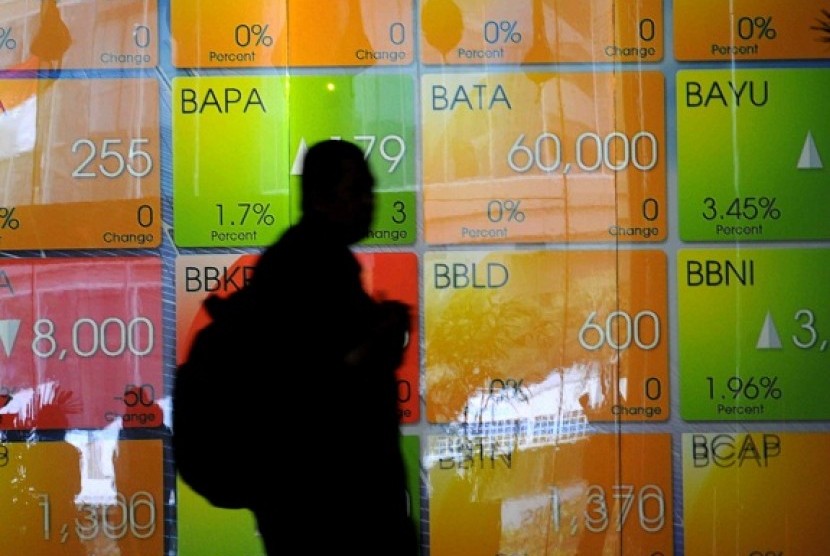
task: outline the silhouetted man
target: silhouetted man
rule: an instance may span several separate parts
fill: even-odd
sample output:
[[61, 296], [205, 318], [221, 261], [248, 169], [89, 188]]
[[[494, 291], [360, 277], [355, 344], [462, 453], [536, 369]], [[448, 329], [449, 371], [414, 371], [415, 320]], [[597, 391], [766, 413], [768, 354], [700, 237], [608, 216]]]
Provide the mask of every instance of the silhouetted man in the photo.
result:
[[229, 446], [228, 458], [238, 454], [250, 461], [251, 508], [255, 515], [268, 555], [293, 551], [320, 555], [351, 553], [414, 556], [419, 552], [414, 521], [408, 514], [405, 469], [401, 451], [395, 370], [401, 363], [411, 318], [408, 307], [397, 301], [374, 301], [361, 285], [361, 268], [350, 246], [368, 236], [375, 208], [374, 178], [360, 148], [346, 141], [329, 140], [313, 145], [305, 155], [302, 179], [302, 218], [261, 254], [249, 285], [226, 299], [212, 298], [206, 305], [214, 316], [224, 311], [239, 312], [250, 326], [251, 359], [259, 362], [228, 374], [234, 379], [241, 377], [230, 389], [241, 398], [232, 404], [240, 410], [234, 418], [249, 432], [242, 446]]

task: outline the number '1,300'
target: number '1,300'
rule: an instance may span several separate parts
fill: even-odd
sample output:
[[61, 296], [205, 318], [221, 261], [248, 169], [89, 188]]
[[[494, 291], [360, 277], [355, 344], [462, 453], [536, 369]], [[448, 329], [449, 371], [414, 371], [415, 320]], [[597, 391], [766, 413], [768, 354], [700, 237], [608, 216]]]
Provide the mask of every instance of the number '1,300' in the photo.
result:
[[[99, 505], [83, 504], [77, 510], [84, 515], [74, 519], [74, 531], [80, 541], [91, 541], [102, 535], [111, 540], [119, 540], [129, 535], [139, 539], [147, 539], [155, 533], [157, 521], [156, 501], [153, 495], [146, 491], [137, 491], [128, 498], [122, 493], [117, 493], [114, 504]], [[45, 493], [38, 495], [39, 503], [43, 510], [43, 540], [50, 540], [52, 531], [50, 495]], [[68, 536], [69, 529], [64, 527], [62, 534]]]

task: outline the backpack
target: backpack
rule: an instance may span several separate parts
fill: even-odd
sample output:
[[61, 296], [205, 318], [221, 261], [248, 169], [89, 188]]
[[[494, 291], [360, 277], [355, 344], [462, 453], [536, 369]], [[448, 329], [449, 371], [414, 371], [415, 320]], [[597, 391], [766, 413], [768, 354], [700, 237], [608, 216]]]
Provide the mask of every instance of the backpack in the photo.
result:
[[202, 304], [213, 319], [196, 333], [185, 360], [177, 366], [172, 397], [173, 417], [172, 444], [175, 464], [180, 477], [188, 486], [216, 507], [233, 509], [250, 508], [255, 490], [247, 463], [238, 457], [238, 449], [245, 446], [245, 423], [238, 423], [238, 412], [231, 407], [241, 402], [237, 398], [240, 382], [233, 379], [252, 363], [251, 351], [245, 348], [250, 342], [246, 334], [247, 327], [240, 313], [232, 311], [217, 311], [216, 307], [228, 301], [210, 297]]

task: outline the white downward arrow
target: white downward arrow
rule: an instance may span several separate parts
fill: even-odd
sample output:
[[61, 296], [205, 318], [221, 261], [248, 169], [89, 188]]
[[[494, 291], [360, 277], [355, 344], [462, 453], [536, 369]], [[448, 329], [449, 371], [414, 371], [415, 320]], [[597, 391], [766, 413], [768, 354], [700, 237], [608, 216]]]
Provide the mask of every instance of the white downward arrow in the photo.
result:
[[6, 356], [10, 356], [15, 344], [17, 334], [19, 329], [20, 321], [19, 319], [2, 319], [0, 322], [0, 343]]

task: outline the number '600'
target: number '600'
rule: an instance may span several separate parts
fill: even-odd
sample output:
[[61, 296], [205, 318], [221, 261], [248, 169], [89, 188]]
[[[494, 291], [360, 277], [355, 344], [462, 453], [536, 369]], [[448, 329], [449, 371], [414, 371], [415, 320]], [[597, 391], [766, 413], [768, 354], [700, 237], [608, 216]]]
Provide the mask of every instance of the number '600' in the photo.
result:
[[[652, 350], [660, 343], [660, 317], [652, 310], [642, 310], [632, 317], [628, 312], [619, 310], [610, 312], [606, 319], [604, 327], [593, 321], [597, 315], [596, 311], [591, 312], [581, 327], [578, 334], [580, 345], [585, 349], [591, 351], [597, 350], [606, 344], [613, 350], [624, 350], [630, 347], [632, 340], [641, 350]], [[651, 340], [647, 341], [645, 332], [647, 328], [651, 329]], [[650, 326], [643, 326], [643, 321], [652, 323]]]

